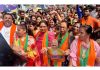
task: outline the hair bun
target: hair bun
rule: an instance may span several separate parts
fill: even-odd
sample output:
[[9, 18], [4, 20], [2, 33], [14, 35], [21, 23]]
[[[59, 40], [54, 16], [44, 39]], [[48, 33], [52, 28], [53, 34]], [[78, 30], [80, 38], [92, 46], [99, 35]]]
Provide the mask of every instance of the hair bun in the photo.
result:
[[86, 25], [86, 31], [88, 34], [92, 34], [92, 27], [90, 25]]

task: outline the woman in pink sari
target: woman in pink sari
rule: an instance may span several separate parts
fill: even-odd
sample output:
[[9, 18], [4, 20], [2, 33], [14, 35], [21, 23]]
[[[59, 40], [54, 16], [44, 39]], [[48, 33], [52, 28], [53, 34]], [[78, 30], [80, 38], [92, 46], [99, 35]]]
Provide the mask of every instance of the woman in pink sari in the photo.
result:
[[54, 39], [54, 32], [49, 32], [48, 30], [48, 26], [47, 28], [48, 24], [46, 21], [41, 21], [39, 25], [40, 29], [40, 30], [37, 35], [36, 38], [36, 44], [40, 57], [40, 65], [43, 66], [48, 66], [48, 59], [46, 55], [48, 45], [49, 46], [50, 46], [50, 42]]

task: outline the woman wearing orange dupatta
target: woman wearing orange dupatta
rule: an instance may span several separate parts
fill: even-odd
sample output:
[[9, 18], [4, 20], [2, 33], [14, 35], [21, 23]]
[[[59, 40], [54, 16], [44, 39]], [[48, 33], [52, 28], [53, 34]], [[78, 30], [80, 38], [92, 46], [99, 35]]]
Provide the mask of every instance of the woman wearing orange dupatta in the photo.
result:
[[41, 21], [39, 25], [40, 29], [40, 30], [37, 35], [36, 38], [36, 44], [40, 57], [40, 65], [43, 66], [49, 66], [48, 58], [47, 53], [47, 49], [49, 45], [50, 47], [50, 43], [54, 38], [54, 33], [52, 32], [48, 32], [48, 27], [47, 29], [48, 23], [45, 21]]
[[69, 52], [70, 46], [69, 48], [70, 43], [68, 42], [71, 42], [68, 30], [68, 26], [66, 22], [67, 21], [62, 21], [60, 25], [60, 33], [59, 33], [57, 38], [59, 46], [57, 47], [59, 48], [63, 51], [65, 56], [65, 61], [64, 59], [61, 63], [61, 61], [57, 63], [57, 66], [68, 66], [69, 64], [69, 59], [68, 58]]
[[80, 30], [80, 34], [79, 38], [74, 40], [71, 45], [71, 51], [70, 55], [71, 57], [70, 61], [70, 65], [75, 66], [94, 66], [96, 60], [97, 62], [97, 59], [100, 59], [100, 53], [99, 55], [100, 49], [100, 47], [97, 43], [97, 42], [91, 39], [90, 36], [92, 32], [92, 27], [88, 25], [84, 25], [86, 26], [81, 26]]
[[[38, 65], [38, 61], [37, 60], [39, 55], [35, 46], [35, 39], [31, 36], [29, 36], [26, 32], [26, 26], [23, 24], [21, 24], [17, 26], [17, 31], [16, 38], [14, 40], [13, 47], [12, 48], [16, 54], [20, 55], [23, 61], [24, 58], [26, 61], [25, 67], [26, 66], [34, 66]], [[19, 61], [19, 63], [20, 63], [20, 62]]]

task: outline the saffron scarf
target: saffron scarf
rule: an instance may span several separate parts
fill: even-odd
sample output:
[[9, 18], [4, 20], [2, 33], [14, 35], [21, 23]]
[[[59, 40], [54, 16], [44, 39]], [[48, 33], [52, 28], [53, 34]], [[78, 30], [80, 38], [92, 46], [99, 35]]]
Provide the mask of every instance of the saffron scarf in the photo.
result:
[[[68, 47], [68, 32], [66, 32], [66, 33], [61, 41], [61, 42], [58, 47], [65, 51]], [[61, 34], [59, 34], [58, 37], [58, 42], [60, 40], [61, 36]], [[66, 46], [67, 46], [67, 47], [66, 48]]]
[[[47, 48], [48, 46], [48, 31], [46, 32], [45, 33], [43, 37], [42, 44], [42, 48]], [[49, 61], [48, 57], [46, 53], [44, 54], [43, 55], [43, 65], [46, 66], [50, 66], [50, 59]]]
[[[22, 43], [20, 39], [18, 41], [19, 46], [21, 46], [21, 45], [25, 48], [23, 48], [25, 52], [27, 51], [28, 43], [28, 35], [26, 35], [26, 38], [24, 42]], [[25, 44], [24, 45], [24, 43], [25, 43]]]
[[[14, 39], [14, 34], [16, 30], [16, 25], [14, 24], [12, 24], [10, 32], [10, 39], [9, 43], [10, 41], [10, 46], [12, 46]], [[3, 22], [0, 22], [0, 31], [2, 29], [4, 25], [3, 26]]]
[[[94, 66], [95, 61], [96, 57], [96, 54], [93, 40], [91, 38], [90, 40], [90, 48], [88, 48], [86, 55], [87, 56], [89, 56], [84, 60], [86, 60], [85, 65], [86, 67], [86, 65], [90, 66]], [[81, 40], [79, 38], [77, 45], [77, 50], [78, 48], [77, 53], [77, 57], [79, 57], [77, 60], [77, 65], [80, 66], [82, 65], [82, 63], [80, 59], [81, 55]]]

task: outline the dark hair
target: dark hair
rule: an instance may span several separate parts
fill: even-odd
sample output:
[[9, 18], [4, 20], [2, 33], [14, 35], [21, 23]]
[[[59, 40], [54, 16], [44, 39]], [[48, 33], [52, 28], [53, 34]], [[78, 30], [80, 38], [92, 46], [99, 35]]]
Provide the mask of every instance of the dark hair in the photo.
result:
[[4, 13], [3, 15], [3, 19], [5, 15], [10, 15], [11, 16], [14, 23], [15, 23], [15, 19], [14, 21], [15, 18], [13, 14], [11, 13]]
[[12, 13], [4, 13], [3, 15], [3, 19], [5, 15], [10, 15], [14, 21], [14, 17]]
[[90, 13], [90, 9], [91, 8], [87, 7], [83, 9], [84, 13], [86, 10], [89, 10]]
[[26, 22], [24, 21], [20, 21], [20, 24], [26, 25]]
[[16, 26], [21, 26], [22, 29], [27, 30], [27, 28], [25, 24], [20, 24]]
[[17, 16], [16, 12], [13, 12], [12, 14], [15, 20], [16, 18], [17, 20]]
[[86, 33], [91, 35], [92, 33], [92, 27], [89, 25], [83, 25], [80, 27], [84, 27], [86, 31]]
[[[19, 22], [21, 23], [17, 25], [23, 27], [21, 28], [27, 31], [25, 32], [29, 32], [27, 30], [27, 26], [25, 21], [21, 21]], [[21, 24], [23, 22], [25, 24]]]
[[18, 14], [25, 13], [25, 11], [24, 10], [20, 10], [19, 9]]
[[31, 15], [30, 19], [32, 20], [32, 16], [33, 17], [37, 18], [36, 17], [35, 15]]
[[36, 26], [36, 21], [32, 21], [28, 24], [35, 26]]
[[78, 16], [78, 13], [76, 11], [74, 14], [74, 17], [76, 13]]
[[46, 26], [48, 26], [48, 22], [44, 20], [42, 20], [39, 24], [40, 27], [41, 23], [45, 23]]
[[41, 16], [37, 16], [36, 19], [39, 18], [43, 19], [42, 18]]
[[[36, 21], [33, 21], [28, 24], [31, 25], [35, 27], [34, 30], [37, 30]], [[27, 29], [28, 35], [34, 36], [33, 32], [28, 28]]]
[[65, 22], [67, 27], [69, 27], [69, 25], [66, 20], [63, 20], [59, 23], [61, 23]]
[[80, 24], [80, 27], [83, 25], [79, 22], [75, 22], [75, 24], [73, 25]]
[[[35, 26], [34, 30], [38, 29], [36, 27], [36, 22], [32, 21], [29, 21], [31, 22], [27, 24], [30, 25]], [[27, 31], [28, 35], [34, 36], [33, 32], [28, 28], [30, 27], [27, 27]]]

